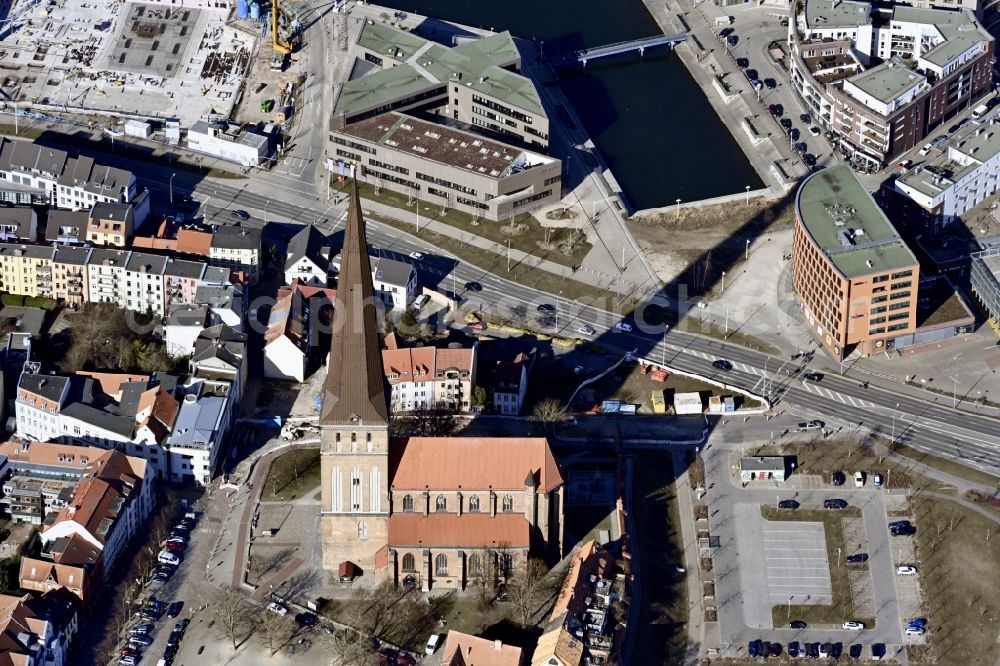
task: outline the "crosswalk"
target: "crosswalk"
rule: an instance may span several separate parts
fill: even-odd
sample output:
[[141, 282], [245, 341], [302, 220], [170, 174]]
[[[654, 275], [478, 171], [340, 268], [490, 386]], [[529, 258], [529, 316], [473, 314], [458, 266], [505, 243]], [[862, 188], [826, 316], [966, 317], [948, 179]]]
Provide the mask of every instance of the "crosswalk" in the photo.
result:
[[800, 382], [800, 387], [808, 392], [827, 399], [837, 401], [843, 404], [859, 408], [874, 408], [878, 406], [875, 403], [843, 394], [838, 392], [827, 389], [813, 382], [807, 381]]

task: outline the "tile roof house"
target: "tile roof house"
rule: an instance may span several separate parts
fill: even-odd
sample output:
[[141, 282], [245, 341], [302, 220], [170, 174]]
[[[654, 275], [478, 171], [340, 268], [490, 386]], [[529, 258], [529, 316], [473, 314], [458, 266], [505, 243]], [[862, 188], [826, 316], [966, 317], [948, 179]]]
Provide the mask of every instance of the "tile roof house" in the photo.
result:
[[69, 663], [68, 651], [69, 646], [79, 627], [79, 604], [65, 591], [58, 589], [41, 595], [30, 595], [0, 594], [0, 666], [62, 666]]
[[73, 594], [87, 607], [95, 602], [95, 593], [102, 583], [104, 570], [102, 559], [102, 548], [90, 542], [85, 538], [77, 534], [72, 534], [67, 537], [61, 537], [45, 543], [38, 557], [22, 557], [19, 573], [21, 589], [44, 592], [62, 588]]
[[442, 410], [466, 413], [472, 410], [471, 401], [476, 379], [478, 342], [466, 349], [458, 346], [445, 348], [419, 347], [388, 349], [382, 351], [382, 359], [387, 381], [391, 389], [390, 406], [393, 413], [424, 410]]
[[270, 378], [304, 381], [309, 360], [314, 350], [313, 346], [318, 339], [322, 318], [321, 312], [323, 308], [333, 308], [336, 290], [312, 286], [304, 286], [294, 278], [291, 286], [279, 289], [276, 302], [271, 308], [264, 336], [264, 376]]
[[[92, 548], [100, 550], [101, 575], [105, 576], [113, 567], [122, 551], [136, 533], [152, 508], [152, 475], [147, 476], [147, 465], [144, 460], [126, 455], [114, 449], [106, 450], [95, 447], [68, 447], [56, 444], [39, 442], [27, 445], [31, 456], [41, 459], [50, 458], [55, 465], [59, 457], [71, 455], [84, 464], [82, 476], [69, 501], [52, 523], [44, 527], [40, 537], [43, 545], [42, 552], [58, 553], [59, 564], [78, 566], [89, 559], [87, 544]], [[84, 540], [79, 547], [67, 551], [74, 543], [73, 537]], [[56, 573], [67, 576], [72, 572], [64, 570]], [[74, 449], [72, 454], [67, 453], [68, 448]]]
[[488, 640], [453, 630], [449, 630], [442, 653], [441, 666], [522, 666], [524, 659], [521, 648], [504, 644], [498, 640]]

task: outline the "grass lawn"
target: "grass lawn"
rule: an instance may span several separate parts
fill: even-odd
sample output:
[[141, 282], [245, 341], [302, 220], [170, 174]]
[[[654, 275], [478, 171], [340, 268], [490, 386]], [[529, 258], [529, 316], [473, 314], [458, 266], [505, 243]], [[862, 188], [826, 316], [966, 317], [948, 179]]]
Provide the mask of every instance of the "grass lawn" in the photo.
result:
[[633, 655], [640, 660], [635, 663], [663, 664], [681, 662], [685, 653], [687, 640], [686, 626], [689, 612], [685, 574], [675, 572], [675, 566], [683, 566], [683, 546], [671, 458], [663, 455], [644, 455], [634, 466], [632, 510], [637, 534], [632, 535], [632, 544], [640, 563], [641, 606]]
[[271, 464], [261, 496], [262, 501], [291, 500], [305, 496], [319, 487], [321, 470], [319, 447], [292, 450], [276, 458]]
[[790, 619], [804, 620], [811, 625], [816, 624], [839, 625], [848, 620], [859, 620], [871, 629], [875, 624], [875, 619], [860, 617], [856, 614], [849, 579], [849, 571], [867, 568], [867, 564], [859, 565], [848, 565], [844, 562], [838, 563], [838, 553], [842, 558], [847, 553], [843, 528], [843, 519], [847, 516], [861, 516], [861, 510], [855, 506], [842, 510], [817, 509], [813, 510], [780, 510], [772, 506], [761, 506], [761, 513], [766, 520], [779, 521], [818, 522], [824, 525], [825, 539], [830, 572], [832, 603], [828, 605], [809, 604], [795, 605], [780, 605], [772, 608], [772, 620], [775, 627], [785, 627]]
[[997, 640], [997, 630], [1000, 620], [1000, 526], [984, 517], [953, 502], [918, 497], [915, 501], [915, 513], [918, 530], [916, 534], [920, 579], [928, 609], [929, 635], [936, 657], [918, 649], [910, 649], [910, 663], [995, 664], [1000, 656], [1000, 644]]
[[[484, 219], [475, 221], [471, 215], [452, 208], [442, 214], [442, 205], [420, 199], [420, 214], [422, 222], [435, 221], [494, 242], [506, 245], [509, 239], [512, 248], [566, 266], [578, 266], [591, 248], [591, 244], [585, 240], [578, 242], [571, 254], [565, 254], [557, 246], [569, 237], [569, 229], [543, 227], [536, 218], [528, 214], [515, 215], [515, 224], [525, 225], [526, 229], [522, 233], [512, 236], [503, 233], [500, 228], [510, 222], [506, 220], [500, 222]], [[377, 196], [373, 185], [359, 182], [358, 189], [361, 197], [411, 213], [416, 213], [416, 199], [411, 206], [409, 196], [381, 187]], [[342, 184], [333, 183], [333, 188], [344, 194], [349, 181]], [[547, 240], [553, 249], [545, 249], [541, 246]], [[407, 230], [412, 231], [412, 225], [407, 225]]]
[[1000, 478], [979, 470], [968, 467], [952, 460], [942, 458], [925, 453], [904, 445], [896, 445], [896, 453], [948, 474], [976, 483], [981, 484], [988, 488], [997, 488], [1000, 484]]

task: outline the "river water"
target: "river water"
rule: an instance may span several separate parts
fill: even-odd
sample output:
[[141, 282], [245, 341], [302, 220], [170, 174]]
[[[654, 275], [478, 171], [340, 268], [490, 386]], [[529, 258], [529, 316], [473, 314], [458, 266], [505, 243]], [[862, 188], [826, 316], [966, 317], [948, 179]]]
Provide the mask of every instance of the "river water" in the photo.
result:
[[[635, 209], [672, 205], [678, 198], [688, 202], [762, 187], [760, 179], [679, 58], [665, 47], [656, 47], [643, 58], [633, 55], [589, 63], [585, 69], [563, 72], [561, 87]], [[477, 27], [509, 31], [516, 36], [542, 41], [545, 53], [549, 55], [659, 34], [659, 28], [640, 0], [379, 0], [381, 5]]]

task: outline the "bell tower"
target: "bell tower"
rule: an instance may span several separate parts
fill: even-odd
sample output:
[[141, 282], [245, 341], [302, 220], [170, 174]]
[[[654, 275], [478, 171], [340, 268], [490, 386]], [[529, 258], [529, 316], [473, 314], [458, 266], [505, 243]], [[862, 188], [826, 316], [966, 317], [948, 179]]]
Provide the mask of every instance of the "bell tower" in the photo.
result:
[[363, 216], [355, 181], [352, 185], [333, 318], [333, 329], [319, 424], [321, 428], [321, 535], [324, 569], [337, 569], [341, 562], [351, 561], [368, 573], [374, 572], [376, 553], [388, 544], [389, 494], [389, 458], [387, 389], [377, 331], [377, 313]]

